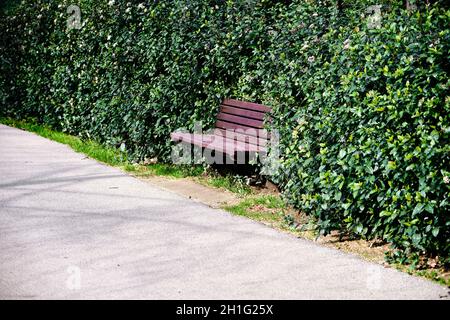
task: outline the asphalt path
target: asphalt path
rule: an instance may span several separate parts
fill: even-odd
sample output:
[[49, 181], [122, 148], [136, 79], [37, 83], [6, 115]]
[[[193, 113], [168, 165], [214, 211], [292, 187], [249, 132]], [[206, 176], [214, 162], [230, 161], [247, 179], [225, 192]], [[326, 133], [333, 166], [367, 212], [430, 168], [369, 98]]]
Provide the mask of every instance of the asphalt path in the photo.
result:
[[256, 222], [199, 203], [130, 176], [119, 170], [89, 159], [66, 146], [24, 131], [0, 125], [0, 299], [346, 299], [448, 299], [448, 289], [432, 282], [361, 260], [357, 257], [282, 233]]

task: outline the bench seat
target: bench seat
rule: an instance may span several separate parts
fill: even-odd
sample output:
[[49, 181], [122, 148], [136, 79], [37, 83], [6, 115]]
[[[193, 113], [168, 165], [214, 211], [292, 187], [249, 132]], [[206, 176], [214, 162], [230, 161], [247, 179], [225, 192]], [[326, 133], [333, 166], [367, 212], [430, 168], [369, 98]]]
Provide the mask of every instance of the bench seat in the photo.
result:
[[231, 99], [225, 99], [222, 103], [216, 121], [215, 129], [210, 133], [207, 134], [176, 132], [171, 133], [171, 140], [175, 142], [180, 142], [198, 146], [216, 151], [233, 156], [238, 152], [257, 153], [266, 153], [269, 136], [264, 127], [263, 121], [271, 109], [264, 105], [248, 102]]
[[242, 141], [234, 140], [227, 138], [222, 135], [210, 134], [203, 134], [205, 135], [186, 133], [175, 133], [177, 132], [171, 134], [172, 141], [186, 143], [217, 151], [233, 156], [237, 152], [241, 152], [266, 153], [266, 147], [248, 143]]

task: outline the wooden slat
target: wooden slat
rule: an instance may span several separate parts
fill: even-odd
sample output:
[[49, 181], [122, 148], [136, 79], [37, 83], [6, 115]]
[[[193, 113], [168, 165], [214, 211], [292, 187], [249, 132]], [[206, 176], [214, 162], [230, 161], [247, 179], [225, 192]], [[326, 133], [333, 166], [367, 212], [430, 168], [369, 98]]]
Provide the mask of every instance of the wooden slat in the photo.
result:
[[[258, 139], [259, 138], [248, 136], [246, 140], [243, 141], [238, 139], [234, 139], [229, 137], [223, 137], [223, 139], [232, 143], [236, 143], [240, 145], [245, 145], [246, 147], [246, 151], [250, 151], [254, 149], [255, 148], [258, 150], [266, 150], [266, 146], [265, 145], [261, 145], [257, 143]], [[264, 141], [267, 143], [267, 140]]]
[[254, 111], [265, 112], [270, 112], [271, 108], [267, 106], [255, 103], [243, 101], [241, 101], [233, 99], [225, 99], [223, 102], [224, 105], [232, 106]]
[[266, 152], [266, 148], [264, 147], [254, 145], [237, 141], [226, 139], [220, 136], [212, 135], [198, 135], [182, 133], [177, 135], [178, 141], [203, 147], [209, 149], [214, 150], [231, 155], [234, 155], [235, 152]]
[[266, 130], [261, 130], [261, 133], [258, 134], [258, 136], [252, 136], [229, 130], [219, 129], [215, 129], [215, 134], [221, 136], [222, 136], [228, 139], [235, 140], [264, 147], [267, 145], [267, 139], [268, 135]]
[[222, 105], [220, 111], [224, 113], [236, 115], [259, 120], [264, 120], [266, 113], [264, 112], [253, 111], [251, 110], [228, 106], [226, 105]]
[[263, 147], [238, 141], [234, 141], [220, 136], [215, 136], [215, 138], [212, 142], [207, 138], [206, 140], [207, 142], [203, 144], [204, 147], [210, 149], [216, 150], [233, 155], [232, 154], [236, 152], [261, 152], [267, 150]]
[[[238, 131], [219, 129], [215, 129], [212, 135], [207, 134], [203, 135], [205, 141], [212, 138], [212, 136], [217, 136], [232, 140], [236, 140], [242, 142], [260, 146], [266, 146], [268, 139], [268, 134], [266, 130], [262, 129], [252, 129], [257, 131], [255, 135], [244, 134]], [[188, 141], [189, 139], [193, 139], [194, 135], [190, 133], [173, 132], [171, 135], [171, 141]], [[194, 136], [201, 136], [199, 133]]]
[[232, 123], [219, 120], [216, 123], [216, 128], [230, 130], [243, 130], [250, 135], [255, 136], [257, 136], [257, 132], [253, 133], [252, 131], [257, 131], [258, 129], [251, 127], [246, 126], [239, 124]]
[[257, 120], [228, 114], [224, 113], [219, 113], [217, 117], [218, 120], [226, 121], [229, 122], [239, 124], [250, 127], [259, 128], [263, 128], [263, 121], [261, 120]]

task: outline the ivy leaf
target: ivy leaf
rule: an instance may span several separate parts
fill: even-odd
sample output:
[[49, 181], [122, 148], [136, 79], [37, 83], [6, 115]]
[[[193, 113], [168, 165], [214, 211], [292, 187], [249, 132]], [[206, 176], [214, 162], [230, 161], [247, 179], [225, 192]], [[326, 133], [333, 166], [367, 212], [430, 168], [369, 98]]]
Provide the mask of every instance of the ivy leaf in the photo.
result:
[[435, 227], [434, 229], [433, 227], [432, 234], [435, 238], [436, 237], [438, 236], [440, 229], [438, 227]]

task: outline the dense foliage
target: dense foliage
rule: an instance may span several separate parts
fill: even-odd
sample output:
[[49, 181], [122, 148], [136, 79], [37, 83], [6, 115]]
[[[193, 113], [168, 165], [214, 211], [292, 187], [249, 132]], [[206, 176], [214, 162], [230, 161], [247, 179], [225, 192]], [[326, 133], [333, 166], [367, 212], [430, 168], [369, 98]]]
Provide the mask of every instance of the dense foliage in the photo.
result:
[[[120, 1], [80, 0], [81, 28], [68, 29], [67, 25], [69, 1], [24, 0], [1, 20], [0, 115], [21, 118], [32, 117], [57, 129], [115, 146], [124, 145], [130, 156], [138, 159], [153, 156], [168, 160], [170, 145], [169, 133], [180, 127], [191, 129], [195, 120], [211, 127], [221, 99], [230, 96], [271, 105], [274, 109], [274, 120], [271, 128], [279, 130], [283, 157], [281, 174], [272, 178], [281, 186], [288, 202], [316, 218], [318, 229], [325, 234], [336, 228], [368, 238], [379, 238], [390, 242], [399, 249], [397, 259], [413, 261], [421, 254], [439, 256], [442, 263], [449, 263], [450, 243], [449, 165], [450, 103], [448, 88], [450, 11], [444, 2], [420, 6], [415, 10], [406, 10], [403, 1], [338, 1], [278, 1], [225, 0], [207, 1]], [[372, 5], [381, 4], [381, 19], [374, 25]]]

